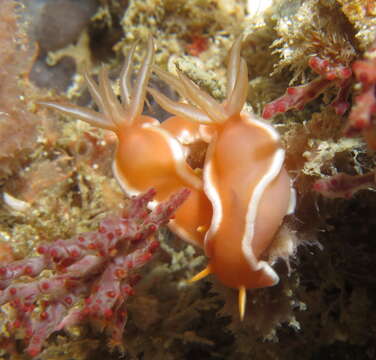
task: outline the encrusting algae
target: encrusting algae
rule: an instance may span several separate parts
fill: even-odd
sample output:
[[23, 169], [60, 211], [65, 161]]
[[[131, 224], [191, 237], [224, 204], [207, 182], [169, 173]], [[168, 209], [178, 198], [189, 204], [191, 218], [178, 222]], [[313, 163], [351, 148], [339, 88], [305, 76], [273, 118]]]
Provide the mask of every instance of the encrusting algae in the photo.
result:
[[[293, 359], [338, 358], [373, 359], [375, 352], [375, 278], [371, 275], [376, 256], [372, 235], [375, 226], [374, 165], [374, 47], [376, 18], [372, 1], [311, 0], [275, 1], [262, 10], [254, 1], [158, 1], [80, 1], [79, 9], [73, 0], [43, 1], [34, 3], [3, 0], [0, 60], [0, 134], [4, 139], [0, 148], [0, 171], [2, 198], [0, 213], [2, 303], [0, 315], [0, 359], [28, 359], [40, 350], [37, 359], [118, 359], [122, 357], [152, 359], [218, 358], [223, 359]], [[285, 152], [284, 165], [276, 173], [283, 172], [298, 194], [295, 213], [285, 218], [288, 200], [275, 225], [271, 242], [257, 251], [255, 266], [266, 263], [279, 278], [278, 285], [250, 290], [240, 303], [244, 319], [239, 318], [238, 292], [222, 284], [240, 288], [226, 280], [228, 263], [224, 274], [209, 266], [216, 275], [192, 284], [187, 281], [218, 257], [215, 238], [221, 233], [224, 222], [230, 226], [223, 241], [231, 254], [237, 233], [242, 231], [241, 211], [230, 211], [239, 198], [242, 204], [253, 203], [240, 190], [248, 184], [243, 175], [236, 181], [219, 167], [219, 159], [229, 157], [230, 174], [240, 173], [236, 150], [255, 149], [255, 140], [247, 142], [247, 119], [264, 116], [264, 134], [275, 134], [275, 148]], [[147, 220], [154, 216], [157, 206], [180, 188], [189, 188], [191, 193], [166, 228], [147, 227], [155, 236], [134, 240], [123, 239], [101, 259], [100, 249], [73, 243], [82, 235], [85, 240], [102, 229], [100, 225], [126, 214], [134, 202], [129, 195], [140, 195], [155, 187], [155, 200], [144, 211]], [[106, 268], [139, 250], [142, 268], [124, 275], [135, 294], [107, 288]], [[54, 9], [65, 9], [75, 33], [58, 30], [51, 31]], [[238, 126], [236, 120], [244, 121], [244, 142], [232, 140], [221, 148], [219, 143]], [[117, 324], [110, 319], [125, 308], [127, 323], [114, 343], [111, 339]], [[70, 299], [76, 314], [90, 310], [60, 327], [50, 325], [68, 311]], [[42, 286], [48, 278], [51, 285], [70, 278], [61, 288], [67, 295], [58, 300], [52, 287], [46, 290]], [[115, 301], [94, 317], [94, 307], [83, 299]], [[80, 263], [81, 255], [107, 262], [90, 268]], [[44, 109], [41, 102], [64, 109], [71, 115], [59, 118], [57, 112]], [[36, 31], [35, 19], [41, 22], [38, 28], [56, 34], [45, 47], [45, 36]], [[45, 321], [45, 336], [36, 340], [34, 330]], [[247, 175], [255, 166], [245, 160], [242, 167]], [[27, 292], [19, 303], [13, 289]], [[289, 198], [291, 185], [288, 180], [282, 192]], [[128, 138], [134, 140], [118, 147], [118, 138]], [[259, 220], [267, 227], [268, 209]], [[43, 270], [39, 275], [33, 271], [43, 261]], [[72, 116], [85, 119], [89, 124], [73, 120]], [[145, 164], [141, 153], [151, 153]], [[74, 276], [73, 269], [88, 271]], [[28, 306], [27, 312], [20, 312], [21, 306]], [[159, 145], [150, 146], [152, 137]]]

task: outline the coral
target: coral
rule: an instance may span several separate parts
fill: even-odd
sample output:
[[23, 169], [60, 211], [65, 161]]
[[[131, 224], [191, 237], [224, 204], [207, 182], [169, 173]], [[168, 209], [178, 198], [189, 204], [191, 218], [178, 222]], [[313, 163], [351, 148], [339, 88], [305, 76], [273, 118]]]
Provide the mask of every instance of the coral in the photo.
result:
[[272, 45], [275, 49], [275, 53], [279, 54], [281, 59], [275, 66], [274, 75], [287, 68], [294, 73], [290, 80], [290, 84], [294, 83], [297, 79], [301, 78], [305, 80], [308, 61], [313, 57], [317, 56], [318, 58], [336, 66], [341, 65], [346, 68], [352, 61], [356, 55], [355, 45], [353, 43], [352, 34], [347, 21], [337, 5], [331, 1], [309, 0], [301, 3], [298, 7], [289, 5], [288, 2], [282, 2], [278, 10], [282, 16], [279, 18], [276, 26], [277, 38]]
[[376, 188], [375, 177], [374, 171], [363, 175], [352, 176], [344, 173], [340, 173], [331, 177], [319, 180], [314, 183], [313, 188], [316, 191], [328, 198], [349, 198], [358, 191], [362, 189]]
[[350, 86], [350, 78], [352, 74], [351, 69], [340, 64], [330, 64], [328, 60], [324, 60], [316, 56], [309, 59], [309, 66], [320, 76], [307, 84], [294, 87], [288, 87], [285, 94], [265, 106], [262, 114], [263, 118], [268, 119], [279, 113], [283, 113], [291, 109], [303, 109], [306, 104], [316, 98], [330, 87], [335, 86], [339, 88], [336, 98], [332, 101], [332, 105], [338, 115], [343, 115], [349, 107], [349, 104], [347, 100]]
[[[101, 221], [97, 231], [80, 234], [69, 240], [59, 240], [41, 245], [37, 248], [38, 256], [4, 264], [0, 268], [0, 286], [2, 290], [0, 297], [0, 303], [3, 307], [3, 327], [6, 323], [8, 331], [22, 336], [28, 344], [27, 351], [33, 357], [40, 352], [44, 342], [52, 333], [88, 320], [95, 322], [101, 329], [106, 328], [111, 334], [112, 345], [121, 345], [123, 330], [127, 318], [125, 301], [134, 293], [133, 286], [137, 280], [136, 270], [148, 262], [160, 244], [151, 237], [160, 225], [166, 224], [177, 208], [189, 196], [189, 191], [183, 189], [149, 213], [147, 205], [155, 195], [155, 191], [151, 190], [133, 200], [121, 216], [113, 216]], [[46, 270], [52, 274], [46, 277]], [[4, 304], [10, 304], [5, 311]]]
[[[337, 93], [331, 104], [339, 115], [343, 115], [350, 106], [348, 99], [352, 84], [352, 76], [351, 65], [356, 56], [356, 41], [347, 20], [338, 5], [330, 1], [309, 0], [304, 2], [297, 10], [288, 11], [284, 1], [278, 10], [287, 15], [279, 18], [276, 28], [279, 39], [275, 40], [272, 46], [275, 48], [274, 52], [280, 55], [280, 61], [275, 65], [274, 76], [288, 69], [292, 74], [289, 84], [296, 82], [300, 77], [305, 84], [288, 88], [283, 96], [266, 105], [263, 114], [265, 118], [269, 118], [278, 113], [282, 113], [290, 109], [300, 109], [323, 93], [327, 96], [333, 95], [329, 88], [337, 87]], [[320, 75], [307, 83], [307, 78], [312, 78], [312, 73], [309, 69]]]
[[[370, 149], [376, 150], [375, 131], [374, 116], [376, 112], [376, 40], [366, 53], [364, 60], [358, 60], [353, 63], [352, 68], [357, 80], [361, 83], [361, 90], [360, 94], [356, 96], [344, 132], [346, 136], [353, 136], [360, 133], [364, 135], [366, 141]], [[358, 175], [350, 175], [341, 173], [316, 181], [312, 188], [327, 198], [350, 198], [358, 191], [362, 189], [369, 189], [375, 187], [375, 178], [374, 171]]]
[[353, 70], [357, 80], [361, 83], [361, 92], [355, 98], [355, 103], [352, 107], [348, 122], [345, 129], [345, 134], [349, 136], [363, 133], [370, 148], [376, 150], [375, 129], [374, 119], [376, 114], [376, 40], [373, 45], [368, 50], [365, 55], [365, 59], [355, 61], [353, 65]]
[[[287, 14], [278, 19], [276, 28], [278, 39], [273, 42], [274, 52], [280, 55], [280, 60], [275, 66], [273, 75], [281, 74], [288, 69], [292, 73], [289, 83], [290, 85], [301, 78], [304, 85], [287, 88], [285, 94], [265, 106], [263, 112], [263, 117], [267, 119], [279, 113], [283, 113], [291, 109], [300, 109], [323, 93], [331, 95], [330, 88], [337, 87], [337, 92], [332, 104], [338, 114], [343, 115], [349, 107], [348, 98], [352, 83], [351, 78], [352, 72], [350, 66], [356, 55], [356, 50], [352, 34], [346, 19], [337, 5], [329, 1], [310, 0], [304, 2], [295, 12], [293, 7], [288, 8], [286, 3], [282, 2], [279, 11]], [[312, 71], [319, 76], [307, 83], [307, 78], [312, 78]]]

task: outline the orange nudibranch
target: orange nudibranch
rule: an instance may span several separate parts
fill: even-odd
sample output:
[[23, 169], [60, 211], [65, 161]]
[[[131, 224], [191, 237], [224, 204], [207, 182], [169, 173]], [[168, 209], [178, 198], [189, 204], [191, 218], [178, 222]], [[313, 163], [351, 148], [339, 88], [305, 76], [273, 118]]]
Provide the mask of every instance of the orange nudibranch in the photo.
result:
[[120, 76], [121, 103], [116, 97], [111, 87], [106, 70], [102, 68], [99, 74], [98, 86], [89, 75], [85, 75], [89, 90], [100, 111], [98, 112], [69, 103], [47, 102], [39, 102], [41, 104], [78, 118], [94, 126], [113, 131], [117, 136], [118, 142], [113, 165], [113, 171], [116, 178], [123, 189], [128, 195], [136, 195], [153, 187], [156, 191], [155, 201], [159, 202], [164, 200], [181, 188], [189, 188], [191, 193], [187, 200], [176, 211], [174, 220], [170, 221], [169, 227], [185, 240], [202, 246], [205, 234], [199, 230], [203, 227], [209, 227], [212, 216], [212, 207], [203, 190], [202, 178], [186, 163], [184, 149], [177, 139], [161, 126], [158, 120], [141, 114], [144, 106], [146, 90], [150, 75], [154, 54], [154, 46], [152, 38], [148, 39], [148, 49], [133, 85], [131, 80], [132, 70], [132, 59], [135, 48], [134, 46], [127, 57]]
[[[241, 319], [244, 315], [247, 289], [271, 286], [279, 282], [279, 277], [264, 257], [285, 216], [294, 210], [295, 196], [291, 180], [284, 167], [284, 152], [277, 132], [273, 127], [253, 114], [243, 110], [248, 90], [248, 75], [246, 63], [240, 56], [241, 39], [236, 40], [230, 53], [227, 76], [227, 98], [221, 105], [182, 74], [177, 78], [153, 66], [154, 46], [151, 37], [148, 42], [148, 49], [133, 85], [131, 80], [133, 48], [127, 58], [120, 77], [121, 104], [114, 93], [105, 70], [101, 68], [98, 85], [86, 74], [89, 91], [99, 108], [100, 112], [66, 103], [40, 102], [45, 105], [81, 119], [94, 126], [113, 131], [117, 135], [118, 144], [113, 163], [114, 174], [124, 191], [130, 195], [138, 194], [152, 187], [157, 191], [156, 202], [161, 201], [183, 187], [190, 189], [191, 194], [177, 211], [175, 219], [168, 226], [183, 239], [202, 247], [209, 258], [209, 266], [193, 279], [198, 279], [210, 273], [214, 273], [223, 284], [239, 290], [239, 306]], [[147, 89], [164, 109], [175, 115], [161, 125], [157, 120], [142, 114], [149, 77], [153, 69], [161, 79], [178, 91], [190, 104], [175, 102], [153, 89]], [[196, 171], [187, 162], [187, 153], [197, 149], [191, 145], [198, 142], [207, 143], [203, 148], [206, 152], [202, 171]]]
[[281, 145], [277, 131], [271, 126], [251, 113], [242, 110], [246, 100], [248, 88], [248, 76], [246, 62], [240, 57], [241, 40], [239, 37], [233, 45], [230, 54], [227, 77], [227, 99], [221, 104], [217, 102], [180, 72], [178, 79], [155, 67], [155, 72], [193, 105], [173, 101], [151, 89], [149, 90], [159, 104], [168, 111], [181, 118], [201, 124], [201, 135], [209, 144], [203, 171], [204, 189], [213, 206], [213, 216], [210, 227], [205, 236], [204, 249], [209, 259], [209, 266], [192, 280], [200, 279], [210, 273], [215, 274], [224, 285], [239, 289], [239, 306], [241, 319], [245, 314], [246, 289], [273, 286], [279, 281], [279, 277], [271, 266], [262, 257], [274, 238], [285, 216], [293, 211], [295, 204], [295, 193], [292, 187], [292, 182], [284, 167], [284, 151]]

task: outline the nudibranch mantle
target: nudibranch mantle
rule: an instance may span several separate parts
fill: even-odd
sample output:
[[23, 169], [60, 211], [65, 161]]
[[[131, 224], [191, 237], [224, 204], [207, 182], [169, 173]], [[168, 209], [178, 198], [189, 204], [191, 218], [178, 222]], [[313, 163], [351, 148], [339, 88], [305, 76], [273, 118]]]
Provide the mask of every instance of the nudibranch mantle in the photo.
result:
[[[287, 208], [289, 204], [290, 192], [277, 203], [273, 202], [273, 209], [263, 210], [268, 202], [265, 196], [270, 196], [265, 192], [275, 192], [271, 185], [279, 175], [282, 179], [281, 183], [282, 191], [291, 186], [285, 170], [281, 171], [284, 160], [284, 151], [280, 146], [278, 134], [273, 127], [247, 113], [243, 112], [236, 121], [235, 126], [229, 122], [226, 124], [233, 128], [229, 131], [223, 130], [214, 141], [208, 151], [207, 161], [204, 170], [204, 188], [206, 193], [213, 205], [213, 215], [212, 222], [205, 239], [205, 252], [212, 260], [211, 265], [212, 271], [219, 275], [223, 283], [232, 287], [237, 287], [244, 285], [248, 288], [264, 287], [276, 284], [279, 278], [273, 269], [266, 261], [258, 260], [265, 249], [263, 239], [271, 236], [265, 227], [274, 229], [279, 227], [280, 223], [272, 224], [269, 220], [278, 219], [278, 216], [273, 216], [272, 211], [287, 213]], [[237, 231], [243, 228], [242, 233], [238, 235], [240, 239], [238, 248], [230, 240], [226, 242], [232, 245], [225, 251], [227, 259], [230, 253], [235, 253], [234, 257], [241, 258], [240, 253], [242, 253], [249, 266], [260, 275], [260, 279], [242, 276], [242, 273], [247, 273], [246, 269], [239, 274], [234, 274], [226, 270], [225, 259], [219, 254], [218, 247], [223, 251], [225, 249], [224, 238], [230, 239], [237, 237]], [[222, 151], [215, 158], [211, 153], [211, 147], [223, 147]], [[261, 152], [268, 150], [268, 159], [262, 158], [263, 166], [256, 166], [260, 162]], [[223, 240], [219, 244], [215, 244], [217, 232], [224, 232]], [[239, 204], [243, 202], [241, 209], [237, 214], [238, 205], [228, 206], [223, 203], [230, 202]], [[237, 164], [233, 166], [232, 171], [227, 171], [232, 162], [238, 158]], [[248, 140], [245, 144], [240, 141], [243, 137]], [[223, 259], [217, 269], [218, 258]], [[252, 182], [256, 185], [252, 188], [248, 185]], [[220, 186], [226, 191], [219, 191]], [[224, 222], [224, 218], [232, 220]]]
[[[117, 151], [113, 165], [113, 170], [114, 174], [122, 188], [129, 195], [138, 195], [142, 192], [147, 190], [151, 179], [157, 188], [159, 197], [164, 197], [165, 192], [170, 192], [169, 188], [176, 182], [178, 187], [182, 180], [186, 182], [188, 186], [197, 189], [202, 189], [202, 180], [186, 165], [184, 151], [180, 143], [166, 131], [157, 124], [145, 121], [142, 125], [136, 125], [130, 132], [130, 129], [125, 129], [118, 134], [119, 140]], [[153, 156], [152, 161], [147, 161], [150, 148], [154, 150], [156, 156]], [[148, 174], [145, 178], [139, 174]], [[164, 156], [157, 156], [160, 154], [164, 154]], [[175, 165], [171, 167], [171, 162]]]

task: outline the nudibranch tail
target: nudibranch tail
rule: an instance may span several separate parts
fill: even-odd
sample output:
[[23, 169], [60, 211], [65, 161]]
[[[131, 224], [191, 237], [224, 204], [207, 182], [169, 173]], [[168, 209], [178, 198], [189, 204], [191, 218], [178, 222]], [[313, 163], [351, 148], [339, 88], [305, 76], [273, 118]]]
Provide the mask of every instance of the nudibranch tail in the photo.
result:
[[[240, 320], [243, 321], [244, 318], [247, 299], [247, 290], [245, 286], [242, 285], [238, 287], [238, 304]], [[204, 278], [212, 273], [213, 273], [213, 271], [210, 265], [210, 263], [207, 267], [200, 272], [195, 275], [190, 279], [189, 278], [188, 283], [191, 283], [196, 282]]]
[[213, 272], [209, 264], [207, 267], [195, 275], [190, 279], [187, 281], [190, 283], [192, 283], [200, 280], [204, 278]]
[[238, 290], [239, 291], [238, 298], [238, 304], [239, 310], [240, 320], [243, 321], [245, 313], [246, 304], [247, 298], [246, 287], [244, 286], [240, 286]]

